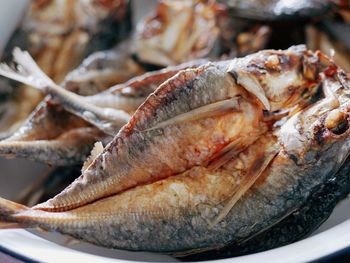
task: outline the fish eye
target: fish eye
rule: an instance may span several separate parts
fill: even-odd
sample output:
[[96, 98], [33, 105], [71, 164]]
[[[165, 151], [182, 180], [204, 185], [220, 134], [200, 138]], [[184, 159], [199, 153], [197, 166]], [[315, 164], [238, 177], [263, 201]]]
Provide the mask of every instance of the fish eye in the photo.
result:
[[337, 109], [333, 110], [328, 114], [328, 115], [325, 120], [325, 127], [330, 130], [333, 134], [338, 135], [340, 135], [347, 131], [349, 127], [349, 123], [347, 114]]

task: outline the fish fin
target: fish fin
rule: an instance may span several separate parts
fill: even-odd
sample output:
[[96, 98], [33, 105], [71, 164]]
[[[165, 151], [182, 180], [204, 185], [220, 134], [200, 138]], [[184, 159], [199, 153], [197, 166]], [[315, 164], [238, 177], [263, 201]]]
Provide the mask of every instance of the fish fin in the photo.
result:
[[257, 79], [253, 76], [247, 72], [241, 70], [237, 71], [233, 69], [234, 65], [232, 63], [227, 70], [227, 72], [231, 74], [235, 79], [237, 83], [247, 90], [247, 91], [251, 93], [262, 103], [266, 110], [270, 111], [271, 108], [270, 103], [263, 88]]
[[240, 152], [244, 150], [245, 147], [242, 147], [241, 142], [242, 142], [240, 138], [237, 138], [239, 139], [233, 141], [226, 146], [222, 149], [216, 154], [215, 154], [207, 168], [210, 170], [216, 170], [222, 166], [230, 160], [235, 156], [239, 154]]
[[82, 243], [83, 242], [75, 238], [68, 236], [67, 236], [63, 243], [64, 246], [72, 246], [77, 245]]
[[229, 200], [217, 217], [211, 222], [210, 227], [212, 227], [219, 223], [230, 211], [241, 197], [249, 190], [256, 181], [265, 170], [278, 153], [277, 149], [272, 151], [255, 161], [255, 162], [249, 172], [243, 177], [241, 182], [237, 189], [237, 190]]
[[24, 228], [24, 226], [23, 225], [19, 223], [7, 222], [6, 221], [4, 222], [0, 221], [0, 230], [7, 229], [15, 229]]
[[239, 101], [241, 96], [239, 96], [232, 98], [213, 103], [197, 108], [185, 113], [181, 114], [167, 120], [159, 123], [155, 126], [143, 131], [148, 131], [166, 127], [167, 126], [179, 124], [192, 121], [198, 120], [204, 118], [212, 117], [220, 115], [227, 113], [231, 111], [240, 111], [240, 105]]
[[13, 49], [13, 57], [14, 61], [18, 64], [16, 68], [17, 69], [13, 69], [4, 63], [0, 64], [0, 74], [11, 79], [15, 80], [33, 87], [45, 92], [46, 88], [49, 86], [56, 85], [39, 67], [32, 58], [27, 51], [23, 51], [17, 47]]
[[13, 223], [17, 223], [12, 216], [13, 215], [19, 212], [26, 210], [30, 209], [29, 208], [25, 206], [11, 201], [0, 197], [0, 229], [3, 228], [3, 229], [8, 228], [18, 228], [19, 226], [18, 227], [12, 224]]
[[90, 156], [87, 157], [86, 161], [85, 161], [81, 170], [82, 173], [86, 170], [98, 155], [102, 152], [104, 148], [102, 142], [99, 141], [95, 143], [93, 149], [91, 151]]

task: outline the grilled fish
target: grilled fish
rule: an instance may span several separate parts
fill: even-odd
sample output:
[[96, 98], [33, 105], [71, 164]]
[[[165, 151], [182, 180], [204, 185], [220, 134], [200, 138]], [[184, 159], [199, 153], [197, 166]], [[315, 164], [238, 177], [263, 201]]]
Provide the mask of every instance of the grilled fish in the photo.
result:
[[270, 122], [264, 120], [263, 110], [276, 111], [280, 109], [291, 108], [302, 102], [306, 94], [315, 92], [316, 84], [319, 76], [318, 72], [322, 64], [317, 54], [307, 51], [304, 46], [296, 46], [284, 51], [262, 51], [250, 56], [220, 64], [209, 64], [196, 68], [182, 71], [159, 86], [138, 109], [129, 121], [76, 181], [65, 191], [46, 203], [40, 204], [35, 208], [53, 211], [63, 211], [89, 203], [100, 198], [118, 193], [141, 184], [150, 183], [185, 171], [195, 166], [208, 166], [214, 170], [222, 166], [226, 162], [252, 143], [269, 129]]
[[[39, 227], [53, 231], [58, 231], [89, 242], [107, 247], [134, 250], [141, 250], [172, 253], [195, 253], [218, 248], [242, 241], [274, 225], [304, 205], [314, 190], [318, 189], [336, 175], [348, 157], [350, 148], [349, 114], [350, 110], [349, 94], [350, 90], [349, 81], [341, 70], [333, 69], [322, 76], [322, 86], [324, 98], [295, 114], [274, 131], [268, 131], [259, 137], [254, 144], [248, 147], [237, 156], [215, 171], [205, 166], [195, 166], [183, 172], [152, 183], [142, 184], [128, 189], [124, 191], [63, 212], [45, 211], [23, 206], [4, 199], [0, 200], [2, 227]], [[235, 195], [242, 190], [246, 180], [259, 174], [253, 185], [244, 190], [224, 218], [215, 224], [212, 223]]]

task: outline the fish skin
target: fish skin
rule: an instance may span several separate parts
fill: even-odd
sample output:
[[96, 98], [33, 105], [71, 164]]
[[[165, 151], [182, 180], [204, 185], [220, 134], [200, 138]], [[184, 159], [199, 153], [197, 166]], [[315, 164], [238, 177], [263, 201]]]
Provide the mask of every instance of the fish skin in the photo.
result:
[[347, 197], [350, 191], [350, 177], [348, 176], [350, 171], [350, 162], [348, 158], [346, 162], [339, 172], [328, 179], [328, 180], [322, 187], [312, 190], [309, 198], [297, 209], [284, 219], [255, 235], [231, 244], [223, 248], [185, 256], [177, 255], [182, 257], [179, 260], [193, 262], [193, 261], [214, 260], [238, 256], [265, 251], [269, 249], [280, 247], [305, 238], [318, 228], [321, 224], [327, 220], [332, 213], [334, 208], [339, 202]]
[[[22, 141], [2, 141], [0, 144], [0, 155], [1, 155], [7, 158], [25, 158], [29, 160], [36, 161], [40, 160], [40, 161], [50, 165], [61, 166], [73, 165], [79, 162], [90, 154], [90, 145], [94, 143], [97, 138], [105, 139], [106, 136], [97, 129], [93, 127], [85, 127], [73, 129], [54, 139], [50, 140]], [[64, 160], [61, 156], [65, 156]]]
[[91, 96], [102, 92], [119, 83], [123, 83], [136, 76], [144, 73], [144, 69], [137, 64], [130, 56], [129, 48], [130, 42], [126, 40], [111, 49], [95, 52], [83, 60], [80, 65], [66, 76], [61, 85], [66, 89], [82, 96]]
[[[236, 65], [239, 70], [245, 69], [247, 72], [252, 66], [251, 77], [263, 82], [279, 73], [274, 69], [267, 71], [265, 63], [272, 54], [283, 58], [282, 68], [291, 72], [296, 72], [296, 84], [301, 87], [301, 91], [293, 92], [286, 97], [284, 101], [278, 101], [279, 105], [285, 105], [285, 101], [308, 88], [310, 83], [315, 81], [318, 76], [315, 69], [314, 79], [307, 79], [301, 80], [303, 65], [311, 57], [317, 66], [318, 60], [314, 53], [309, 54], [304, 46], [296, 46], [284, 51], [266, 50], [245, 58], [213, 64], [209, 64], [193, 69], [182, 71], [161, 85], [140, 107], [129, 121], [105, 149], [85, 171], [80, 178], [76, 180], [62, 193], [44, 203], [38, 205], [34, 208], [51, 211], [64, 211], [122, 191], [138, 185], [152, 182], [184, 171], [196, 165], [206, 165], [212, 156], [226, 146], [239, 134], [245, 137], [247, 146], [267, 130], [266, 124], [261, 122], [262, 108], [256, 105], [256, 98], [235, 82], [235, 77], [230, 76]], [[243, 111], [205, 119], [192, 123], [187, 123], [150, 131], [140, 132], [151, 128], [161, 122], [198, 107], [240, 95], [243, 97], [241, 105]], [[290, 90], [290, 81], [279, 88]], [[259, 65], [260, 70], [255, 69], [254, 65]]]
[[[205, 234], [211, 233], [218, 238], [216, 225], [213, 229], [208, 229], [208, 223], [218, 212], [223, 203], [231, 194], [234, 189], [239, 186], [240, 174], [229, 169], [223, 169], [219, 171], [211, 171], [203, 167], [195, 167], [181, 175], [174, 176], [151, 184], [134, 188], [121, 194], [106, 198], [91, 204], [65, 212], [49, 212], [25, 208], [9, 216], [13, 221], [29, 227], [36, 226], [53, 231], [59, 231], [93, 243], [109, 247], [116, 247], [133, 250], [174, 251], [192, 248], [194, 242], [200, 242], [205, 246], [209, 243]], [[242, 155], [243, 163], [248, 166], [255, 162], [255, 157], [259, 158], [264, 151], [264, 147], [275, 143], [273, 135], [269, 134], [261, 139]], [[1, 215], [5, 213], [4, 209], [0, 206]], [[154, 235], [160, 235], [156, 240]], [[154, 239], [153, 244], [149, 239]], [[174, 238], [169, 240], [170, 235]]]
[[89, 96], [83, 97], [84, 100], [97, 106], [114, 108], [118, 109], [122, 109], [127, 112], [132, 113], [136, 110], [149, 95], [156, 90], [156, 88], [168, 79], [172, 77], [180, 71], [189, 68], [195, 68], [208, 63], [208, 60], [204, 59], [188, 62], [175, 66], [170, 66], [160, 70], [148, 72], [139, 76], [132, 78], [124, 83], [118, 84], [111, 87], [106, 91]]

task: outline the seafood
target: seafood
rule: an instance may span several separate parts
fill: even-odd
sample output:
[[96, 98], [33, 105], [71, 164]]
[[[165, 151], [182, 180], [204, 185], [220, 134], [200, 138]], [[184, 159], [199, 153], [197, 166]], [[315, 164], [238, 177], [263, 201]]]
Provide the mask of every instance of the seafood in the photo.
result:
[[68, 90], [83, 96], [95, 95], [117, 84], [125, 82], [135, 76], [143, 74], [145, 70], [137, 63], [132, 59], [129, 50], [129, 41], [125, 41], [111, 49], [95, 52], [82, 61], [80, 66], [67, 74], [62, 83], [61, 86]]
[[[343, 71], [330, 62], [330, 66], [321, 73], [319, 85], [325, 97], [296, 113], [280, 126], [273, 130], [267, 130], [256, 139], [255, 143], [242, 150], [237, 156], [215, 170], [201, 163], [187, 168], [183, 171], [152, 181], [140, 182], [136, 185], [124, 185], [124, 191], [116, 192], [101, 196], [95, 196], [106, 187], [95, 188], [93, 194], [95, 198], [76, 207], [68, 206], [64, 209], [48, 209], [44, 206], [26, 207], [0, 198], [0, 218], [2, 228], [21, 227], [39, 227], [53, 231], [58, 231], [89, 242], [107, 247], [126, 249], [189, 254], [219, 248], [245, 240], [273, 226], [300, 208], [316, 190], [335, 176], [349, 156], [350, 144], [350, 132], [349, 128], [350, 104], [349, 97], [350, 83]], [[114, 156], [123, 157], [123, 143], [127, 138], [121, 136], [123, 132], [130, 135], [128, 124], [117, 137], [119, 144], [117, 149], [111, 149], [112, 143], [85, 171], [95, 169], [99, 182], [109, 183], [106, 170], [113, 165], [105, 156], [108, 151], [113, 151]], [[87, 177], [91, 176], [86, 173], [64, 192], [70, 200], [75, 199], [71, 188], [78, 188], [83, 195], [86, 187], [90, 187], [93, 182]], [[181, 73], [156, 90], [143, 105], [155, 105], [155, 97], [178, 80]], [[124, 152], [124, 156], [131, 153], [135, 156], [135, 150], [140, 149], [145, 153], [145, 146], [139, 143], [133, 152]], [[104, 169], [98, 169], [93, 163], [103, 157]], [[163, 151], [162, 161], [169, 155], [168, 168], [175, 157]], [[149, 171], [147, 155], [144, 155], [143, 170]], [[148, 127], [145, 121], [136, 127], [141, 131]], [[222, 211], [226, 209], [229, 203], [229, 212], [217, 221]], [[181, 74], [193, 73], [208, 66], [185, 71]], [[133, 173], [127, 174], [128, 181], [135, 181]], [[258, 56], [274, 53], [277, 51], [263, 51]], [[118, 164], [115, 174], [124, 169]], [[121, 183], [122, 174], [115, 178]], [[134, 121], [141, 108], [136, 113], [130, 123]], [[165, 136], [168, 131], [164, 127], [162, 131]], [[193, 82], [192, 89], [196, 89], [197, 84]], [[187, 141], [181, 147], [186, 149]], [[308, 54], [315, 60], [314, 54]], [[197, 129], [192, 121], [192, 128]], [[252, 179], [253, 183], [245, 184]], [[301, 53], [305, 55], [305, 48]], [[160, 146], [166, 148], [166, 144]]]
[[[114, 134], [128, 117], [125, 113], [120, 123], [108, 127], [110, 118], [116, 119], [112, 116], [106, 116], [95, 108], [94, 114], [84, 114], [78, 109], [77, 115], [98, 128], [103, 132], [94, 131], [86, 134], [91, 129], [81, 129], [72, 133], [72, 129], [85, 124], [79, 120], [77, 125], [69, 121], [62, 127], [63, 122], [57, 120], [60, 115], [68, 114], [60, 109], [60, 105], [54, 106], [50, 99], [50, 114], [44, 116], [49, 112], [43, 107], [48, 107], [47, 100], [34, 111], [30, 118], [39, 118], [50, 130], [37, 129], [29, 125], [36, 121], [27, 121], [13, 136], [2, 143], [1, 154], [10, 157], [25, 157], [54, 164], [62, 156], [58, 163], [63, 165], [68, 159], [72, 162], [80, 162], [86, 157], [86, 153], [92, 146], [92, 138], [106, 142], [111, 139], [103, 133]], [[144, 70], [144, 61], [134, 59], [129, 49], [130, 41], [126, 41], [114, 49], [96, 53], [87, 58], [80, 66], [66, 77], [62, 85], [65, 88], [81, 95], [91, 95], [103, 90], [108, 86], [123, 82], [132, 76], [141, 74]], [[159, 3], [159, 10], [167, 10], [167, 14], [172, 13], [172, 8], [185, 13], [192, 10], [195, 21], [200, 22], [204, 13], [211, 13], [205, 16], [212, 22], [206, 24], [205, 32], [210, 30], [213, 21], [212, 16], [214, 12], [221, 28], [227, 21], [227, 14], [224, 9], [217, 11], [217, 6], [212, 3], [194, 3], [190, 1], [183, 3], [173, 3], [169, 1]], [[246, 32], [237, 31], [237, 50], [230, 49], [231, 55], [242, 55], [250, 53], [263, 47], [269, 34], [269, 29], [265, 26], [254, 26]], [[80, 98], [77, 104], [81, 108], [83, 100], [92, 105], [107, 107], [104, 101], [108, 101], [108, 107], [126, 111], [131, 114], [142, 101], [143, 97], [126, 99], [125, 98], [122, 105], [116, 105], [122, 100], [104, 93], [84, 99]], [[147, 25], [151, 25], [156, 17], [147, 19], [139, 24], [139, 28], [144, 28], [138, 31], [138, 35], [144, 35], [148, 29]], [[224, 53], [230, 45], [232, 39], [226, 35], [225, 45], [221, 48]], [[164, 30], [153, 37], [164, 37], [164, 33], [169, 29], [170, 24], [163, 24]], [[80, 136], [84, 142], [84, 149], [77, 147], [77, 140]], [[30, 140], [24, 143], [18, 142], [18, 140], [28, 140], [21, 135], [30, 132]], [[51, 139], [61, 137], [54, 147], [49, 146]], [[171, 23], [177, 24], [182, 19], [175, 16]], [[68, 139], [76, 143], [69, 142], [70, 148], [64, 149], [67, 145], [63, 140]], [[144, 41], [142, 37], [136, 37], [135, 42], [140, 44]], [[185, 55], [180, 60], [188, 60], [194, 57]], [[178, 46], [184, 44], [184, 38], [180, 37]], [[196, 52], [199, 56], [209, 55], [205, 52]], [[224, 30], [228, 31], [232, 24], [227, 24]], [[49, 124], [55, 122], [60, 123], [61, 127]], [[224, 39], [225, 32], [220, 32], [220, 38]], [[201, 42], [200, 38], [196, 38], [194, 44]], [[64, 120], [75, 118], [63, 116]], [[49, 134], [45, 138], [41, 135], [45, 133]], [[71, 158], [66, 158], [62, 154], [67, 154]], [[156, 81], [154, 86], [161, 84]], [[43, 121], [51, 117], [52, 120]], [[42, 141], [35, 141], [36, 137]], [[61, 145], [60, 150], [55, 147]], [[209, 42], [202, 47], [208, 46]], [[69, 134], [64, 137], [63, 133]], [[129, 95], [122, 98], [131, 97]], [[29, 131], [30, 126], [33, 130]], [[27, 149], [22, 151], [23, 147]], [[8, 119], [12, 119], [10, 115]]]
[[[222, 166], [225, 162], [233, 157], [267, 131], [271, 121], [264, 121], [263, 109], [274, 111], [291, 108], [304, 101], [308, 93], [313, 94], [317, 86], [318, 72], [323, 66], [317, 54], [307, 51], [304, 46], [296, 46], [284, 51], [276, 51], [270, 50], [259, 52], [253, 55], [220, 64], [209, 64], [196, 68], [182, 71], [159, 86], [138, 109], [129, 121], [75, 182], [63, 192], [47, 202], [41, 204], [36, 208], [53, 211], [64, 211], [122, 191], [140, 184], [150, 183], [185, 171], [194, 166], [209, 165], [214, 170]], [[278, 81], [282, 77], [284, 81]]]
[[[97, 50], [110, 48], [127, 35], [131, 28], [130, 22], [131, 18], [128, 1], [83, 1], [79, 0], [69, 1], [50, 0], [44, 1], [34, 0], [30, 5], [19, 28], [15, 31], [5, 49], [2, 60], [9, 61], [12, 49], [17, 46], [28, 50], [47, 74], [56, 81], [60, 82], [68, 72], [78, 65], [84, 57]], [[0, 127], [1, 137], [7, 137], [17, 129], [42, 99], [42, 95], [35, 90], [21, 86], [17, 86], [12, 82], [2, 81], [0, 91], [2, 95], [7, 100], [2, 101]]]
[[[83, 162], [86, 158], [96, 141], [102, 141], [105, 146], [112, 138], [111, 136], [90, 125], [85, 121], [63, 110], [61, 103], [55, 103], [49, 98], [40, 104], [20, 129], [10, 137], [0, 142], [0, 155], [7, 157], [18, 157], [58, 165], [70, 165]], [[157, 86], [183, 69], [197, 66], [207, 62], [203, 60], [184, 64], [149, 73], [133, 78], [126, 82], [112, 87], [106, 91], [95, 95], [91, 95], [92, 90], [85, 90], [85, 80], [90, 77], [83, 78], [84, 74], [80, 75], [84, 80], [73, 80], [72, 76], [76, 73], [71, 73], [65, 82], [66, 88], [81, 92], [83, 94], [90, 94], [90, 96], [79, 97], [83, 102], [95, 105], [99, 107], [105, 107], [122, 109], [132, 114], [142, 102], [143, 102], [150, 92], [154, 91]], [[122, 63], [118, 63], [119, 67], [113, 67], [114, 70], [119, 72], [118, 77], [123, 72]], [[89, 59], [92, 63], [82, 63], [92, 65], [102, 64]], [[124, 74], [132, 73], [128, 67]], [[100, 89], [102, 89], [103, 82], [99, 82]], [[71, 103], [68, 97], [65, 103]], [[87, 71], [87, 75], [90, 75], [90, 71]], [[103, 85], [103, 89], [108, 87]], [[138, 70], [133, 73], [137, 74]], [[100, 56], [96, 56], [98, 60]]]
[[128, 1], [84, 1], [78, 0], [70, 1], [48, 0], [44, 1], [36, 0], [31, 3], [20, 27], [15, 31], [5, 50], [3, 60], [8, 61], [13, 48], [17, 46], [21, 48], [25, 48], [36, 60], [45, 73], [57, 82], [62, 81], [66, 74], [80, 64], [85, 57], [96, 50], [104, 50], [112, 47], [124, 37], [131, 29], [128, 5]]
[[145, 63], [164, 66], [176, 65], [190, 60], [194, 60], [212, 55], [218, 57], [215, 53], [215, 45], [218, 39], [219, 29], [216, 23], [216, 17], [215, 4], [198, 1], [161, 1], [158, 5], [155, 14], [147, 17], [138, 24], [135, 40], [135, 52], [139, 60]]

